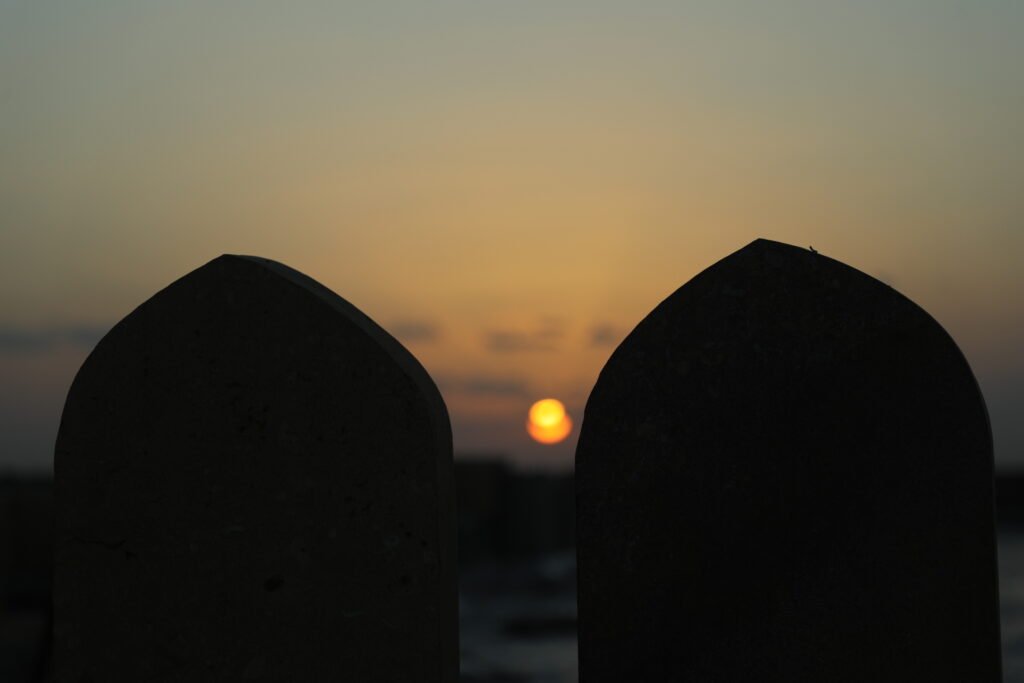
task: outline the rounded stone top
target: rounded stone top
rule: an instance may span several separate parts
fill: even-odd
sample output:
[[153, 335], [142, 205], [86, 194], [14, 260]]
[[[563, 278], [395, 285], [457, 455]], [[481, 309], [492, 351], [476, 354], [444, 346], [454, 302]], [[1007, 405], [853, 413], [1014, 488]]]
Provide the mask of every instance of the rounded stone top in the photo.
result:
[[622, 680], [783, 681], [998, 681], [999, 632], [992, 493], [992, 442], [985, 405], [972, 372], [953, 340], [930, 315], [886, 284], [815, 251], [759, 239], [703, 271], [659, 304], [613, 352], [587, 402], [576, 455], [581, 680], [587, 683]]

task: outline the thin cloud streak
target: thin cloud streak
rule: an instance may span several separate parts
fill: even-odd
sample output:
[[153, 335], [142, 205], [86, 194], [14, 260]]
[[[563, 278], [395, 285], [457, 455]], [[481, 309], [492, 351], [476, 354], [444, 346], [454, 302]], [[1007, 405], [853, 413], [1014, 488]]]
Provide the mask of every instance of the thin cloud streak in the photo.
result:
[[440, 327], [436, 324], [429, 321], [421, 320], [400, 320], [392, 323], [385, 328], [394, 337], [404, 342], [419, 342], [423, 343], [436, 341], [440, 336]]
[[39, 329], [27, 329], [3, 325], [0, 329], [0, 352], [11, 353], [35, 353], [47, 351], [62, 345], [74, 346], [87, 349], [94, 347], [106, 332], [106, 329], [94, 326], [64, 326]]
[[557, 350], [558, 346], [556, 342], [562, 335], [562, 330], [550, 327], [546, 327], [534, 332], [524, 332], [504, 330], [487, 332], [485, 336], [485, 346], [488, 351], [499, 353], [534, 352], [549, 352]]
[[623, 337], [618, 328], [606, 323], [596, 324], [591, 330], [590, 335], [590, 345], [596, 347], [602, 347], [615, 345], [623, 339]]
[[438, 384], [443, 393], [456, 393], [477, 396], [486, 396], [524, 398], [530, 395], [527, 383], [520, 378], [491, 376], [487, 375], [472, 375], [463, 377], [447, 377], [439, 378]]

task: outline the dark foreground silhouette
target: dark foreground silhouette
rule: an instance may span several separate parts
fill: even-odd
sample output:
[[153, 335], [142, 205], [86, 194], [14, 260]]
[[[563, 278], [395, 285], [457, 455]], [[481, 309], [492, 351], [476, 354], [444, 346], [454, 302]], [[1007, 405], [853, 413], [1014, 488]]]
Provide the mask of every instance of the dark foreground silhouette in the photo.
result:
[[351, 305], [300, 273], [264, 259], [223, 256], [167, 287], [120, 322], [96, 347], [76, 377], [64, 410], [55, 456], [56, 537], [54, 594], [56, 680], [136, 683], [140, 681], [455, 681], [458, 667], [454, 494], [450, 429], [444, 403], [426, 372], [402, 346]]
[[588, 401], [576, 457], [580, 670], [582, 683], [630, 681], [800, 681], [997, 683], [1000, 679], [999, 614], [992, 497], [992, 444], [985, 406], [971, 371], [954, 342], [928, 314], [888, 286], [838, 262], [805, 249], [759, 240], [701, 273], [658, 306], [613, 353]]
[[[992, 447], [985, 407], [970, 369], [954, 343], [932, 318], [888, 286], [813, 251], [760, 240], [705, 271], [656, 308], [611, 356], [588, 403], [576, 459], [580, 673], [583, 683], [614, 681], [909, 681], [993, 683], [1001, 678], [992, 496]], [[444, 404], [427, 374], [405, 349], [359, 311], [302, 274], [263, 259], [222, 256], [158, 293], [115, 327], [84, 363], [69, 393], [56, 448], [52, 674], [59, 681], [412, 681], [454, 683], [458, 674], [455, 499], [449, 426]], [[502, 613], [504, 637], [564, 636], [573, 626], [571, 609], [545, 615]], [[491, 515], [498, 508], [485, 496], [463, 496], [467, 509]], [[466, 524], [467, 557], [492, 544]], [[467, 602], [466, 616], [485, 615], [483, 592]], [[477, 587], [505, 580], [487, 572], [468, 575]], [[476, 639], [468, 651], [487, 657], [494, 643]], [[463, 478], [482, 486], [493, 474], [480, 469]], [[508, 533], [504, 550], [522, 548], [520, 536]], [[562, 532], [551, 534], [548, 551], [561, 547]], [[544, 578], [536, 567], [518, 575]], [[487, 666], [470, 675], [486, 681]]]

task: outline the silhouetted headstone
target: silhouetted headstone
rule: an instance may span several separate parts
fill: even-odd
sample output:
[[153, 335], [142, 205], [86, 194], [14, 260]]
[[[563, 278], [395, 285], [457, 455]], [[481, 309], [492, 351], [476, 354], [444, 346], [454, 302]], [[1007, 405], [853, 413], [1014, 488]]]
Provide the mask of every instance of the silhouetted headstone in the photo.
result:
[[443, 401], [425, 371], [405, 349], [359, 311], [316, 282], [280, 264], [258, 258], [222, 256], [167, 287], [114, 327], [85, 362], [68, 395], [56, 449], [55, 661], [57, 682], [222, 681], [456, 681], [458, 668], [455, 536], [450, 427]]
[[841, 263], [802, 249], [760, 239], [700, 274], [657, 307], [613, 353], [589, 399], [576, 455], [581, 682], [907, 681], [995, 683], [1000, 680], [1000, 652], [992, 495], [992, 447], [986, 409], [973, 375], [955, 343], [927, 313], [889, 287]]

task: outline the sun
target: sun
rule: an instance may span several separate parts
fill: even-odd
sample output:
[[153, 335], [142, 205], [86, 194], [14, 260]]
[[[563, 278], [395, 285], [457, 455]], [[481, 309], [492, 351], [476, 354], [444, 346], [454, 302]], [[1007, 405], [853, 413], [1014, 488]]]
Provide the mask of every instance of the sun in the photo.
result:
[[536, 402], [531, 406], [526, 424], [529, 435], [536, 441], [543, 444], [553, 444], [561, 442], [571, 433], [573, 424], [563, 405], [558, 399], [547, 398]]

